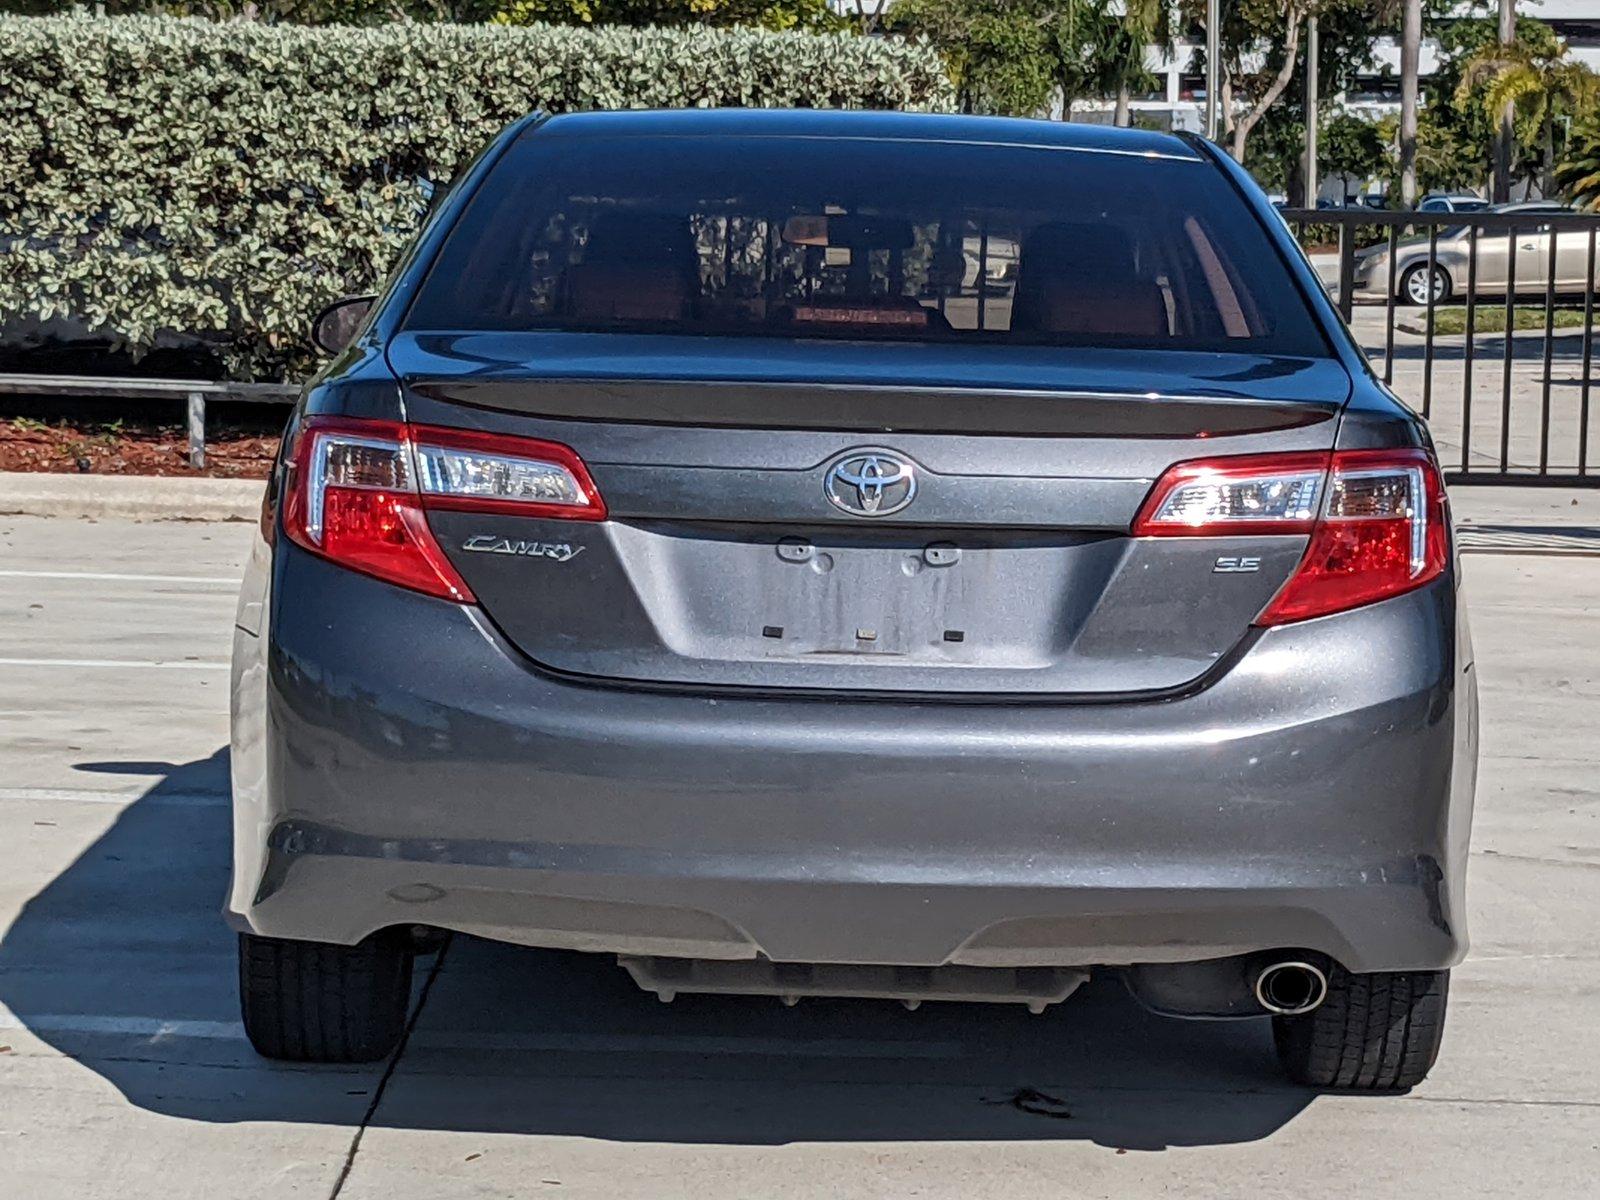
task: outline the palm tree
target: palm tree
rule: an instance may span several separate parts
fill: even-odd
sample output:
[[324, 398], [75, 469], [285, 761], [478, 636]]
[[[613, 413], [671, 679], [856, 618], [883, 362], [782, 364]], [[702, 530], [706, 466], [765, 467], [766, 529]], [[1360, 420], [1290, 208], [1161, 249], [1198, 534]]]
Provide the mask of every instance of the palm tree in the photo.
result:
[[1555, 181], [1563, 196], [1578, 209], [1600, 213], [1600, 121], [1592, 120], [1575, 128], [1568, 141], [1565, 156], [1555, 171]]
[[1417, 198], [1416, 164], [1418, 88], [1422, 23], [1421, 0], [1405, 0], [1402, 20], [1401, 65], [1401, 112], [1399, 136], [1399, 160], [1401, 203], [1408, 208], [1415, 205]]
[[1114, 124], [1125, 127], [1131, 123], [1131, 98], [1134, 91], [1147, 89], [1155, 78], [1146, 65], [1147, 48], [1158, 41], [1167, 20], [1164, 0], [1126, 0], [1118, 6], [1107, 0], [1066, 0], [1065, 4], [1042, 0], [1038, 22], [1051, 40], [1057, 62], [1057, 82], [1064, 104], [1064, 117], [1070, 120], [1075, 99], [1114, 97]]
[[1162, 0], [1126, 0], [1121, 18], [1103, 23], [1096, 54], [1107, 90], [1115, 96], [1114, 124], [1125, 127], [1131, 124], [1131, 95], [1135, 88], [1145, 90], [1154, 77], [1146, 65], [1146, 48], [1156, 43], [1166, 22], [1167, 4]]
[[[1556, 159], [1555, 128], [1560, 119], [1588, 116], [1600, 102], [1600, 76], [1582, 63], [1572, 59], [1565, 41], [1553, 41], [1550, 46], [1536, 47], [1521, 43], [1489, 45], [1467, 62], [1457, 94], [1458, 103], [1469, 103], [1476, 88], [1483, 87], [1482, 102], [1489, 112], [1513, 109], [1526, 134], [1536, 134], [1541, 150], [1540, 188], [1546, 195], [1554, 192]], [[1530, 168], [1527, 175], [1530, 191], [1535, 172]]]

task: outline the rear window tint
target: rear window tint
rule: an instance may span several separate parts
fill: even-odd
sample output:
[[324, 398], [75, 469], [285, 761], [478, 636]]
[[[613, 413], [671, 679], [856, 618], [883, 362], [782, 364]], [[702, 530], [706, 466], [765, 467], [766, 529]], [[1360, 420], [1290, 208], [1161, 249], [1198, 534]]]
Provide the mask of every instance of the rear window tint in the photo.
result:
[[411, 330], [567, 330], [1146, 347], [1323, 356], [1328, 352], [1301, 294], [1260, 224], [1220, 172], [1203, 160], [1022, 146], [828, 137], [540, 136], [535, 131], [507, 150], [450, 232], [404, 324]]

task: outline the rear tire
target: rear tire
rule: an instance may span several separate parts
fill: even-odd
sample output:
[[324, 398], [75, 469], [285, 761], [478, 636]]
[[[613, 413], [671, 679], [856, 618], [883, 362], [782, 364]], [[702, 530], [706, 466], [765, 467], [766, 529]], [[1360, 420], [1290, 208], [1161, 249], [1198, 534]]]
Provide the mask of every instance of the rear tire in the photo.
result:
[[1449, 971], [1353, 974], [1335, 965], [1328, 973], [1329, 994], [1323, 1003], [1307, 1015], [1273, 1018], [1274, 1038], [1279, 1057], [1291, 1079], [1308, 1086], [1366, 1091], [1404, 1090], [1422, 1082], [1436, 1060], [1442, 1039], [1446, 1011]]
[[249, 1041], [263, 1056], [291, 1061], [336, 1063], [367, 1062], [383, 1059], [396, 1048], [405, 1029], [411, 987], [412, 953], [403, 931], [383, 931], [354, 946], [268, 938], [245, 933], [239, 935], [239, 985], [243, 1021]]

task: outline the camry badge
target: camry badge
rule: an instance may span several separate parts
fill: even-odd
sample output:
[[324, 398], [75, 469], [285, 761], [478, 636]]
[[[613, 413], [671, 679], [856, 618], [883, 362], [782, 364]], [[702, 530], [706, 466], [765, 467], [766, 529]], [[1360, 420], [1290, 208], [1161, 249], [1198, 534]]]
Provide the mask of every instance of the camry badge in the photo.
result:
[[514, 539], [493, 535], [482, 534], [470, 537], [461, 545], [464, 551], [549, 559], [562, 563], [567, 562], [583, 551], [585, 547], [581, 545], [575, 547], [568, 543], [559, 543]]

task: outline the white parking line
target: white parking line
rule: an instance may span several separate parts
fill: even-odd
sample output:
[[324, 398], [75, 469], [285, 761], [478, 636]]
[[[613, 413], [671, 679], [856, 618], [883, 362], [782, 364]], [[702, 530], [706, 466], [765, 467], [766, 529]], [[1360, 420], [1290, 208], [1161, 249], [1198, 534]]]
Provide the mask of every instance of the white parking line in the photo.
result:
[[120, 1035], [155, 1040], [175, 1038], [206, 1040], [244, 1040], [243, 1024], [237, 1022], [178, 1020], [125, 1016], [97, 1016], [82, 1014], [31, 1014], [24, 1018], [0, 1004], [0, 1030], [27, 1030], [39, 1033], [67, 1033]]
[[227, 670], [231, 664], [225, 661], [77, 659], [33, 658], [8, 658], [0, 658], [0, 666], [90, 668], [130, 668], [204, 670]]
[[13, 570], [0, 570], [0, 578], [143, 582], [238, 586], [240, 582], [239, 577], [209, 577], [151, 574]]
[[100, 804], [124, 807], [138, 802], [181, 807], [227, 807], [230, 803], [229, 794], [219, 792], [164, 792], [147, 788], [120, 791], [68, 788], [0, 787], [0, 803], [33, 801]]

